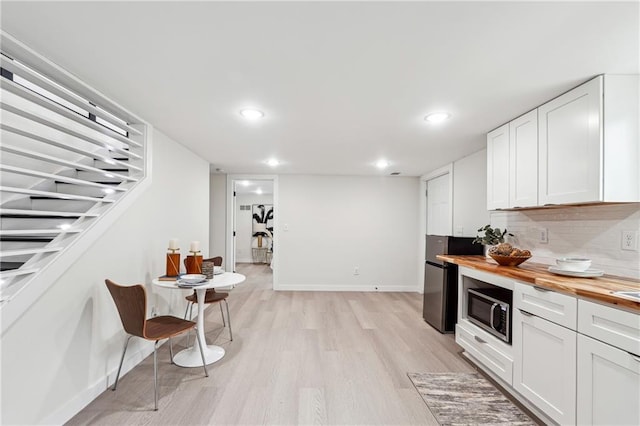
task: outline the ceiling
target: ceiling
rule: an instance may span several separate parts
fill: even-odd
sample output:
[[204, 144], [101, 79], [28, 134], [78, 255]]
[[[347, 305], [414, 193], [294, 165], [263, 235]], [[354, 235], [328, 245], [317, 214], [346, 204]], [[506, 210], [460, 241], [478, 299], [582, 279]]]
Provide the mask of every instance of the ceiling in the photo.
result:
[[[2, 28], [210, 162], [212, 168], [231, 173], [377, 175], [398, 171], [405, 175], [417, 176], [484, 148], [486, 132], [600, 73], [639, 73], [639, 2], [292, 2], [2, 2]], [[423, 118], [428, 112], [445, 110], [453, 116], [441, 126], [428, 125]], [[266, 113], [262, 120], [249, 123], [239, 115], [239, 110], [252, 105]], [[373, 164], [384, 157], [392, 166], [379, 171]], [[274, 156], [284, 163], [274, 169], [263, 163]]]

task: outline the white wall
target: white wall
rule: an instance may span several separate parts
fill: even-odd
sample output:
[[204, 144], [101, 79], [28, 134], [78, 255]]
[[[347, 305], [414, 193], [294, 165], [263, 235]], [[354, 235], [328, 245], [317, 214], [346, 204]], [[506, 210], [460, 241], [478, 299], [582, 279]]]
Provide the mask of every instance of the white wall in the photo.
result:
[[[636, 251], [625, 251], [621, 249], [622, 231], [631, 230], [640, 231], [640, 203], [631, 204], [610, 204], [515, 211], [496, 211], [491, 213], [491, 224], [495, 227], [506, 228], [516, 236], [512, 240], [519, 247], [531, 250], [533, 256], [531, 261], [554, 265], [556, 257], [587, 257], [593, 259], [592, 268], [602, 269], [609, 274], [636, 278], [640, 278], [640, 253]], [[538, 228], [545, 228], [548, 232], [548, 244], [538, 242]]]
[[[278, 279], [275, 284], [277, 289], [288, 290], [346, 290], [375, 291], [375, 286], [381, 291], [417, 291], [423, 286], [418, 277], [419, 208], [417, 194], [419, 186], [419, 178], [389, 177], [322, 176], [295, 176], [281, 175], [279, 183], [276, 260], [278, 265]], [[359, 275], [354, 275], [354, 267], [359, 267]]]
[[477, 229], [489, 223], [489, 213], [486, 208], [487, 200], [487, 168], [486, 149], [485, 149], [453, 162], [453, 234], [457, 236], [473, 237], [477, 236]]
[[[125, 336], [114, 304], [104, 284], [105, 277], [123, 284], [146, 283], [150, 308], [155, 305], [159, 313], [183, 314], [184, 306], [183, 292], [152, 288], [149, 281], [165, 272], [165, 254], [169, 238], [178, 237], [184, 256], [190, 240], [199, 240], [205, 251], [209, 246], [209, 164], [162, 134], [154, 130], [153, 139], [152, 185], [114, 225], [86, 251], [66, 273], [47, 291], [2, 335], [2, 424], [62, 423], [107, 387], [107, 375], [115, 375]], [[152, 343], [136, 339], [129, 344], [127, 369], [152, 350]], [[153, 394], [148, 394], [148, 407], [152, 406]]]
[[[236, 262], [243, 263], [249, 263], [253, 262], [252, 255], [252, 226], [253, 222], [251, 210], [240, 210], [240, 205], [269, 204], [273, 205], [273, 194], [239, 194], [236, 198]], [[266, 241], [263, 246], [267, 248]], [[274, 210], [274, 215], [278, 213]]]
[[226, 247], [226, 174], [210, 174], [210, 213], [209, 217], [210, 229], [210, 241], [209, 252], [211, 257], [216, 256], [221, 256], [225, 257]]

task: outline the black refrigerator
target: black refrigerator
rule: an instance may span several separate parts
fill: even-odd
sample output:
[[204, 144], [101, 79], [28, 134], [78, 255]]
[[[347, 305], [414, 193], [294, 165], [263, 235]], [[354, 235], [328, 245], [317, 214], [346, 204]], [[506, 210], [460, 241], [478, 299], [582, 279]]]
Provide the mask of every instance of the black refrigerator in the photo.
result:
[[458, 273], [457, 265], [444, 262], [435, 257], [440, 254], [462, 255], [483, 254], [483, 245], [471, 243], [475, 238], [462, 237], [426, 235], [426, 252], [423, 309], [423, 317], [425, 321], [442, 333], [454, 332], [457, 316], [457, 277]]

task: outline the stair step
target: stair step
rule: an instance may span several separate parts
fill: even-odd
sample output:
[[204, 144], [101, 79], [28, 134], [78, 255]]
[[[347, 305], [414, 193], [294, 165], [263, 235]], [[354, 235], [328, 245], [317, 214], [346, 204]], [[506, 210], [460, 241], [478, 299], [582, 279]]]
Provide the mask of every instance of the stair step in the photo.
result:
[[28, 218], [41, 219], [46, 218], [51, 219], [70, 218], [91, 217], [96, 217], [100, 215], [96, 213], [63, 212], [59, 211], [31, 210], [15, 209], [0, 209], [0, 217], [9, 218]]
[[[0, 270], [1, 268], [0, 277], [3, 279], [16, 276], [29, 274], [34, 273], [39, 271], [39, 268], [19, 268], [25, 263], [19, 262], [0, 262]], [[4, 263], [12, 264], [16, 267], [11, 267], [7, 264], [7, 269], [4, 269]]]
[[105, 184], [119, 184], [128, 180], [135, 179], [127, 177], [128, 171], [121, 174], [114, 173], [100, 172], [100, 173], [84, 171], [79, 170], [76, 174], [77, 178], [89, 181]]
[[46, 235], [55, 235], [65, 233], [77, 233], [82, 232], [82, 229], [75, 228], [63, 229], [55, 228], [57, 229], [6, 229], [0, 230], [0, 236], [9, 236]]
[[91, 201], [96, 202], [113, 203], [115, 200], [89, 197], [76, 195], [72, 194], [68, 194], [45, 191], [34, 190], [14, 187], [0, 186], [0, 191], [5, 192], [16, 193], [20, 194], [31, 195], [33, 199], [53, 199], [76, 200]]
[[0, 235], [18, 235], [22, 230], [26, 234], [33, 235], [33, 233], [44, 234], [48, 230], [54, 230], [57, 234], [64, 228], [70, 227], [77, 219], [68, 217], [46, 218], [37, 218], [35, 219], [31, 217], [21, 218], [6, 218], [2, 217], [0, 222], [1, 226]]
[[[7, 271], [11, 271], [16, 270], [21, 267], [24, 263], [25, 262], [7, 262], [3, 261], [1, 262], [0, 263], [0, 271], [4, 272]], [[2, 274], [3, 278], [9, 274]]]
[[30, 236], [18, 235], [14, 236], [10, 235], [5, 236], [0, 234], [0, 242], [12, 242], [35, 243], [47, 243], [51, 242], [54, 238], [53, 236], [49, 237], [35, 236]]
[[106, 185], [102, 188], [89, 186], [80, 186], [62, 182], [55, 185], [55, 192], [69, 194], [84, 196], [95, 197], [97, 198], [102, 197], [108, 194], [112, 194], [117, 191], [120, 193], [126, 189], [116, 186]]
[[53, 199], [47, 198], [45, 199], [30, 199], [30, 207], [35, 210], [57, 211], [66, 212], [77, 212], [81, 214], [93, 209], [96, 204], [90, 201], [69, 200]]
[[90, 213], [68, 212], [61, 212], [50, 210], [33, 210], [11, 209], [0, 209], [0, 217], [11, 217], [11, 215], [22, 216], [34, 217], [38, 218], [53, 218], [55, 219], [65, 217], [70, 218], [91, 217], [96, 217], [101, 216], [97, 213]]
[[0, 257], [9, 257], [25, 255], [30, 255], [44, 253], [49, 253], [56, 252], [62, 250], [62, 247], [44, 247], [40, 248], [26, 249], [12, 250], [8, 250], [0, 251]]

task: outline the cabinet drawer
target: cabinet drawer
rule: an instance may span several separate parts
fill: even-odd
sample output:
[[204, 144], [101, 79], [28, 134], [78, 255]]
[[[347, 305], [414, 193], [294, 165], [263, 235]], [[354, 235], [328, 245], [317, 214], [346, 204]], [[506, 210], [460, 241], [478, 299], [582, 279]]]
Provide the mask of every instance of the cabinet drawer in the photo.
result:
[[512, 385], [513, 359], [499, 349], [492, 341], [494, 338], [485, 333], [477, 331], [476, 327], [464, 321], [456, 325], [456, 342], [466, 350], [470, 354], [497, 376], [510, 385]]
[[577, 320], [577, 300], [575, 297], [562, 294], [536, 286], [517, 283], [514, 287], [514, 307], [573, 330], [576, 330]]
[[636, 355], [640, 355], [640, 315], [633, 313], [583, 300], [580, 299], [578, 309], [578, 331], [583, 334], [604, 342]]

